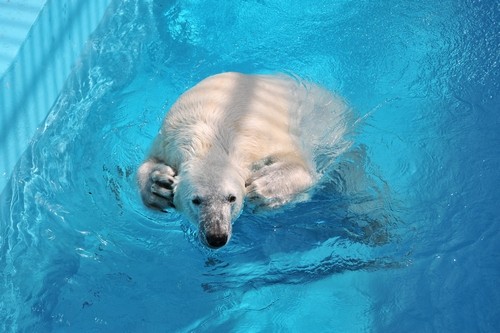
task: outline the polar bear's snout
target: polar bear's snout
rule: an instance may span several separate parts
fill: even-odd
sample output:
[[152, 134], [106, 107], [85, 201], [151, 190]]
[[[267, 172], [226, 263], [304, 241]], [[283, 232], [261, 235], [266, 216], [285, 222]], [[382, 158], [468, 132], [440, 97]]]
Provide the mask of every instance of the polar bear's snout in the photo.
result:
[[227, 243], [229, 236], [226, 234], [206, 234], [205, 236], [207, 245], [212, 248], [219, 248], [223, 246]]
[[212, 205], [206, 205], [200, 209], [199, 223], [201, 240], [208, 246], [212, 248], [219, 248], [227, 244], [231, 235], [232, 223], [230, 207], [223, 204], [214, 204]]

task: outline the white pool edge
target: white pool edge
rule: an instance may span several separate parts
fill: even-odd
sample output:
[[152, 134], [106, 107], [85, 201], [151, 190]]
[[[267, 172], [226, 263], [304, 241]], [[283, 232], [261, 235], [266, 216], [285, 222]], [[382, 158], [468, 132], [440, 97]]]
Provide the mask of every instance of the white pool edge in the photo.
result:
[[[30, 29], [17, 54], [0, 79], [0, 194], [5, 188], [18, 161], [56, 100], [65, 82], [86, 46], [89, 37], [97, 27], [103, 18], [112, 0], [71, 0], [65, 1], [47, 0]], [[108, 16], [113, 14], [108, 11]]]

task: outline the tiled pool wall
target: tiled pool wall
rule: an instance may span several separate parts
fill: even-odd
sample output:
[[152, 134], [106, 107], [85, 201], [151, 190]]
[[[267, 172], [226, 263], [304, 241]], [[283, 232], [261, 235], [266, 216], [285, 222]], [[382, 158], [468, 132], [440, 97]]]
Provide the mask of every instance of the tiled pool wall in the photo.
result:
[[113, 15], [112, 0], [23, 0], [0, 0], [0, 193], [4, 189], [20, 156], [27, 148], [31, 139], [53, 105], [67, 78], [85, 48], [90, 35], [106, 15]]

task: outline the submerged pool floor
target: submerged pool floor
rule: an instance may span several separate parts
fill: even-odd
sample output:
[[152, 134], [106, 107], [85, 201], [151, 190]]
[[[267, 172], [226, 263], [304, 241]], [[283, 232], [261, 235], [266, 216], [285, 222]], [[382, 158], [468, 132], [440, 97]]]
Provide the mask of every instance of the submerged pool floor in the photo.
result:
[[[124, 1], [116, 8], [116, 15], [92, 36], [92, 49], [70, 78], [40, 130], [18, 164], [0, 200], [0, 331], [11, 332], [406, 332], [500, 332], [500, 301], [498, 265], [500, 156], [498, 76], [499, 69], [500, 9], [494, 1], [405, 1], [372, 3], [355, 1], [178, 1], [173, 3], [165, 1]], [[270, 215], [254, 215], [246, 212], [235, 222], [231, 244], [215, 252], [200, 246], [195, 229], [176, 213], [156, 213], [142, 206], [135, 182], [135, 173], [170, 106], [181, 93], [205, 77], [224, 71], [255, 73], [286, 72], [311, 80], [343, 96], [362, 121], [352, 149], [342, 156], [312, 200]]]

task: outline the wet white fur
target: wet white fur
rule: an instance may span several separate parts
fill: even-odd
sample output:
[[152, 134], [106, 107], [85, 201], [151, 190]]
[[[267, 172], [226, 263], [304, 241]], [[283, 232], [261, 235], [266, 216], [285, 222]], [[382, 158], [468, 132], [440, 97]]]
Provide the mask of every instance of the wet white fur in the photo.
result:
[[199, 227], [202, 241], [206, 235], [221, 234], [231, 235], [231, 225], [241, 212], [245, 201], [257, 210], [273, 209], [293, 201], [303, 200], [315, 182], [320, 168], [318, 156], [328, 154], [342, 146], [347, 108], [340, 98], [315, 85], [283, 75], [247, 75], [236, 73], [224, 73], [207, 78], [180, 96], [165, 117], [163, 124], [146, 160], [138, 170], [138, 181], [143, 201], [146, 205], [162, 209], [173, 206]]

